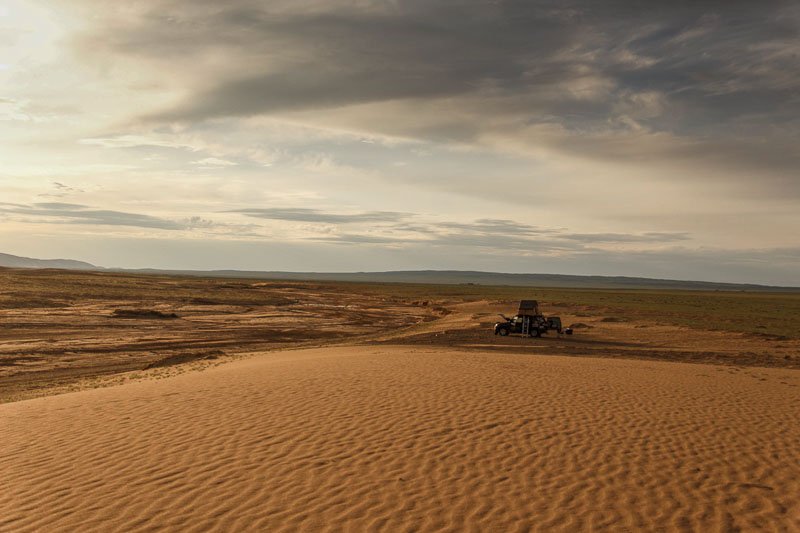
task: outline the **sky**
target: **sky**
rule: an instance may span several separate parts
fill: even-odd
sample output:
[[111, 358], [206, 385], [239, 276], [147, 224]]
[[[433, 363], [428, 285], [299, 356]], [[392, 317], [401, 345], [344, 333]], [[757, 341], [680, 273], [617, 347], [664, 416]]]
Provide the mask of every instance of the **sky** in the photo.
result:
[[800, 286], [800, 6], [797, 2], [717, 0], [672, 1], [362, 0], [139, 0], [130, 3], [93, 0], [0, 0], [0, 252], [33, 257], [81, 259], [105, 267], [319, 271], [446, 269], [637, 276]]

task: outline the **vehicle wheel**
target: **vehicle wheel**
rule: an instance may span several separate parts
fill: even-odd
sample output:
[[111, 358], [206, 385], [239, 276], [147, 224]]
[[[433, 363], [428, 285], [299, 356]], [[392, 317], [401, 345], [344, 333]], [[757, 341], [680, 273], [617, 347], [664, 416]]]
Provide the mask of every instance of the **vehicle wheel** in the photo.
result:
[[530, 335], [535, 338], [541, 337], [541, 331], [537, 330], [532, 331]]
[[501, 336], [508, 336], [509, 333], [507, 329], [505, 328], [503, 328], [498, 330], [498, 334]]

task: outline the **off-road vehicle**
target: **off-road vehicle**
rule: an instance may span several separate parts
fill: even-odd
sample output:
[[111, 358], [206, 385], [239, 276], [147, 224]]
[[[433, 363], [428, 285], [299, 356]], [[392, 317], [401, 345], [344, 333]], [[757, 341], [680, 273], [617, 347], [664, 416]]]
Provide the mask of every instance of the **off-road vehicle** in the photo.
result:
[[502, 314], [500, 315], [505, 321], [495, 323], [494, 330], [495, 335], [506, 336], [510, 334], [520, 334], [526, 336], [539, 337], [549, 331], [554, 331], [560, 334], [565, 333], [569, 335], [573, 333], [571, 328], [563, 328], [560, 317], [546, 317], [540, 314], [538, 308], [538, 302], [534, 300], [522, 300], [517, 314], [510, 318]]

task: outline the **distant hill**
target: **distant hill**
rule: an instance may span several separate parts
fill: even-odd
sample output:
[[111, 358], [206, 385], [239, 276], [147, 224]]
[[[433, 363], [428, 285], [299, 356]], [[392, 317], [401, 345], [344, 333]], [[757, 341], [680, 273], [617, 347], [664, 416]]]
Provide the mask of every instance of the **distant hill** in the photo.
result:
[[99, 268], [87, 262], [64, 259], [38, 259], [16, 256], [8, 254], [0, 253], [0, 267], [17, 268], [44, 268], [65, 269], [88, 270], [95, 270]]
[[603, 289], [645, 289], [777, 292], [800, 292], [800, 287], [784, 287], [750, 284], [741, 284], [615, 276], [590, 276], [547, 274], [518, 274], [475, 271], [435, 270], [340, 273], [224, 270], [203, 271], [195, 270], [129, 269], [106, 269], [81, 261], [61, 259], [46, 260], [29, 258], [0, 253], [0, 267], [21, 268], [46, 268], [80, 270], [100, 270], [125, 273], [273, 280], [360, 282], [385, 283], [448, 284], [463, 284], [535, 287]]
[[145, 269], [125, 272], [205, 276], [210, 277], [241, 278], [275, 280], [339, 281], [348, 282], [382, 282], [436, 284], [468, 284], [568, 288], [647, 289], [692, 290], [758, 291], [765, 292], [800, 292], [799, 287], [782, 287], [761, 285], [657, 279], [615, 276], [591, 276], [544, 274], [518, 274], [472, 271], [443, 271], [435, 270], [339, 273], [219, 270], [211, 271], [180, 271]]

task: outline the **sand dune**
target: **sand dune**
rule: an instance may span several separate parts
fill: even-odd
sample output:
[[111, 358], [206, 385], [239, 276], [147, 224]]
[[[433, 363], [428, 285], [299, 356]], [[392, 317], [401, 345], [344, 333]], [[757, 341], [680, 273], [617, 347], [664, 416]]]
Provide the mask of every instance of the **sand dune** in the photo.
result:
[[227, 530], [394, 531], [475, 530], [500, 531], [606, 529], [610, 530], [800, 530], [800, 371], [781, 369], [741, 369], [707, 365], [457, 351], [453, 349], [375, 346], [332, 348], [273, 353], [175, 377], [0, 405], [0, 531], [136, 531], [163, 528], [185, 531]]

